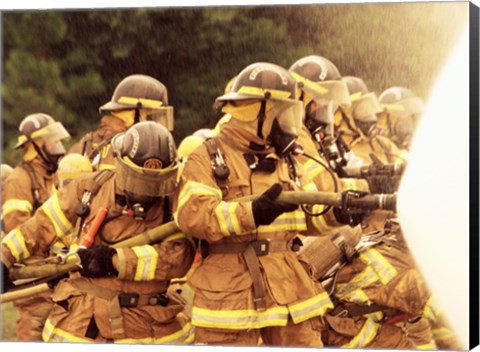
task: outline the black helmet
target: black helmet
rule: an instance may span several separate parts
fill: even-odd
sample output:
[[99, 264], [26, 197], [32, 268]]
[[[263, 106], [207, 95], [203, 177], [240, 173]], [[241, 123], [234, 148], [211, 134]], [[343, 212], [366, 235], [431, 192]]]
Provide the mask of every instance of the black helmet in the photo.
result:
[[332, 101], [337, 105], [342, 106], [346, 106], [350, 105], [348, 90], [345, 83], [341, 79], [342, 77], [337, 67], [332, 62], [325, 58], [317, 55], [311, 55], [298, 60], [290, 67], [289, 71], [297, 81], [300, 89], [310, 97], [304, 100], [306, 106], [312, 99], [318, 102], [323, 101]]
[[65, 154], [65, 150], [61, 140], [69, 139], [70, 135], [61, 123], [56, 121], [49, 115], [42, 113], [35, 113], [25, 117], [20, 124], [18, 142], [14, 148], [17, 149], [27, 144], [27, 142], [31, 142], [37, 152], [46, 163], [51, 165], [56, 169], [59, 158]]
[[352, 76], [346, 76], [341, 79], [347, 84], [352, 104], [351, 108], [352, 116], [359, 127], [362, 127], [362, 132], [367, 135], [371, 126], [377, 122], [377, 115], [381, 110], [377, 95], [373, 92], [370, 91], [364, 81], [360, 78]]
[[148, 198], [157, 198], [173, 194], [176, 186], [175, 182], [178, 166], [176, 149], [174, 140], [170, 132], [162, 125], [152, 121], [145, 121], [133, 125], [124, 133], [120, 133], [113, 138], [111, 143], [114, 155], [116, 159], [116, 178], [119, 186], [133, 202]]
[[258, 120], [257, 135], [265, 141], [267, 146], [274, 146], [278, 154], [284, 154], [290, 150], [298, 135], [302, 120], [302, 107], [296, 96], [297, 92], [297, 82], [288, 72], [285, 68], [272, 63], [258, 62], [250, 65], [245, 68], [237, 75], [230, 92], [217, 98], [217, 102], [222, 104], [233, 103], [238, 106], [245, 102], [245, 104], [259, 104], [258, 110], [248, 115], [238, 115], [233, 112], [232, 117], [243, 122]]
[[400, 148], [408, 148], [412, 137], [419, 119], [424, 109], [424, 102], [410, 90], [403, 87], [391, 87], [383, 92], [379, 98], [383, 111], [379, 119], [380, 123], [387, 131], [388, 137], [392, 139]]
[[[170, 130], [173, 130], [173, 107], [168, 106], [168, 93], [167, 89], [161, 82], [154, 78], [146, 75], [134, 74], [125, 78], [117, 85], [110, 101], [99, 108], [101, 114], [111, 113], [115, 111], [147, 109], [150, 112], [145, 120], [152, 120], [161, 123]], [[139, 117], [137, 117], [135, 122], [139, 122]]]
[[423, 101], [410, 90], [406, 88], [402, 87], [391, 87], [382, 92], [379, 97], [380, 102], [385, 111], [391, 114], [402, 116], [416, 115], [420, 115], [424, 109], [424, 105]]
[[272, 63], [258, 62], [250, 65], [243, 69], [236, 77], [229, 92], [217, 98], [218, 102], [241, 100], [249, 100], [268, 99], [284, 101], [292, 100], [296, 99], [296, 89], [297, 87], [295, 79], [282, 67]]

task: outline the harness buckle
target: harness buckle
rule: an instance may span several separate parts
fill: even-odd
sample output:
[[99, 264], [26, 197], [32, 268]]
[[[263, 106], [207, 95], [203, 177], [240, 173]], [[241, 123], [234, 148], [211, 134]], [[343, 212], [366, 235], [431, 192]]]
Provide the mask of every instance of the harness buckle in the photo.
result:
[[260, 240], [252, 241], [251, 244], [257, 256], [263, 256], [269, 254], [270, 250], [270, 239], [262, 239]]
[[120, 293], [118, 296], [119, 302], [121, 307], [128, 307], [133, 308], [138, 306], [139, 299], [140, 295], [137, 293]]

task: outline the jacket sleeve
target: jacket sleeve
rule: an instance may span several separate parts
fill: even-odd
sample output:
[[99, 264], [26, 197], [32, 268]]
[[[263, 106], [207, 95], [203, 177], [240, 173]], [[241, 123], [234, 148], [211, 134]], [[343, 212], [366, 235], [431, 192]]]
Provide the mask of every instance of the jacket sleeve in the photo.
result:
[[20, 263], [32, 256], [38, 254], [44, 256], [48, 251], [50, 246], [56, 241], [61, 240], [73, 230], [76, 218], [75, 207], [78, 201], [79, 188], [76, 182], [72, 181], [63, 189], [57, 192], [48, 199], [35, 213], [29, 220], [9, 232], [2, 240], [1, 244], [2, 256], [2, 260], [8, 267], [16, 263]]
[[28, 220], [33, 215], [34, 198], [32, 192], [32, 186], [30, 178], [27, 172], [21, 168], [17, 167], [11, 175], [7, 179], [3, 185], [2, 196], [3, 201], [2, 210], [2, 217], [3, 231], [7, 233]]
[[196, 152], [190, 155], [181, 176], [178, 194], [175, 206], [174, 219], [182, 231], [195, 237], [212, 242], [217, 241], [229, 236], [239, 236], [251, 233], [256, 227], [253, 216], [251, 201], [240, 202], [223, 200], [222, 191], [217, 184], [210, 167], [210, 160], [206, 147], [198, 147]]
[[182, 233], [178, 233], [157, 244], [122, 248], [117, 249], [119, 269], [118, 278], [124, 280], [144, 281], [157, 280], [166, 280], [183, 277], [192, 265], [195, 254], [195, 248], [192, 240]]

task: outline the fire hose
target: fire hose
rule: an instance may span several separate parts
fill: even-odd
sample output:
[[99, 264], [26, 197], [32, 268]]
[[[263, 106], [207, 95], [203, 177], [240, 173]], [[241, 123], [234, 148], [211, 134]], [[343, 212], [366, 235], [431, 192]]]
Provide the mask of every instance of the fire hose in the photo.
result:
[[[298, 204], [320, 204], [338, 207], [347, 205], [349, 207], [366, 209], [371, 210], [380, 209], [396, 211], [396, 194], [364, 194], [345, 198], [341, 193], [323, 192], [283, 191], [276, 200], [283, 203]], [[20, 279], [45, 278], [55, 275], [56, 276], [81, 269], [80, 257], [75, 253], [73, 253], [66, 258], [65, 263], [53, 264], [48, 264], [18, 267], [12, 267], [9, 271], [10, 278], [12, 281]], [[156, 243], [180, 231], [180, 230], [173, 220], [162, 225], [156, 227], [123, 241], [119, 242], [112, 246], [113, 248], [130, 247]], [[20, 296], [20, 292], [24, 289], [18, 289], [1, 295], [1, 301], [6, 302], [26, 296]], [[236, 199], [236, 201], [250, 201], [259, 196], [255, 195]], [[43, 286], [45, 291], [51, 288], [47, 283], [43, 283], [37, 286]]]

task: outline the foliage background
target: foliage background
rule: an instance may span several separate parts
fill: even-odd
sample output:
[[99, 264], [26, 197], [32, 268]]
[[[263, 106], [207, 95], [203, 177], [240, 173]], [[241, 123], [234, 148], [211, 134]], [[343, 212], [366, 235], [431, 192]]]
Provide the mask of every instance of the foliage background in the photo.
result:
[[200, 128], [213, 127], [218, 116], [212, 107], [215, 98], [222, 94], [228, 80], [249, 64], [256, 61], [270, 61], [288, 68], [301, 57], [312, 54], [324, 56], [336, 64], [342, 74], [360, 76], [377, 95], [390, 86], [406, 86], [426, 100], [436, 77], [459, 35], [466, 29], [468, 21], [468, 2], [415, 3], [315, 4], [311, 5], [172, 8], [139, 8], [135, 9], [8, 11], [2, 12], [2, 132], [3, 161], [14, 166], [21, 159], [21, 152], [13, 150], [20, 121], [31, 112], [46, 112], [62, 122], [73, 136], [72, 143], [88, 131], [97, 127], [99, 119], [98, 107], [109, 100], [117, 83], [128, 74], [141, 73], [152, 75], [164, 83], [169, 89], [170, 104], [175, 108], [175, 138], [178, 144], [182, 138]]

